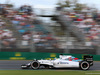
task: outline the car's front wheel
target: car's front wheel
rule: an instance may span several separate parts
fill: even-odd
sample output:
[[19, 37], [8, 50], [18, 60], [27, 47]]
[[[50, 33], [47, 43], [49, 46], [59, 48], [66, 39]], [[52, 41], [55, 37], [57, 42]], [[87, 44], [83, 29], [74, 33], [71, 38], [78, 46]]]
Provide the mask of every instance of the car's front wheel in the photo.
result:
[[37, 61], [33, 61], [31, 64], [31, 68], [34, 69], [39, 69], [40, 65], [41, 64]]

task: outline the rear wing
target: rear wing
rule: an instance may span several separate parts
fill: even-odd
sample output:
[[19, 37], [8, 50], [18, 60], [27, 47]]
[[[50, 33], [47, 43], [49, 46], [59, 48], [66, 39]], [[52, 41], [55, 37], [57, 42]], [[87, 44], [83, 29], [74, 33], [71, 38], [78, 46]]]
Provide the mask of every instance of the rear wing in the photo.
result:
[[83, 61], [87, 61], [90, 65], [93, 65], [93, 56], [88, 55], [84, 55], [83, 57]]

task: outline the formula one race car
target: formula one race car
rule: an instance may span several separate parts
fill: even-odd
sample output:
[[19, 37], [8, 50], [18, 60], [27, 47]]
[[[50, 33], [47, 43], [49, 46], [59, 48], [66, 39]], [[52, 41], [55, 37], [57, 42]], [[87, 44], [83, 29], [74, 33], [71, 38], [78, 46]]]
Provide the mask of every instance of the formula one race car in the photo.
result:
[[90, 67], [91, 66], [93, 65], [93, 56], [87, 55], [86, 54], [83, 58], [83, 60], [76, 58], [70, 55], [59, 55], [59, 58], [57, 58], [53, 60], [34, 60], [31, 62], [27, 64], [22, 64], [21, 67], [22, 69], [26, 69], [30, 68], [35, 69], [40, 69], [43, 68], [41, 69], [47, 68], [51, 68], [49, 69], [56, 68], [79, 68], [83, 70], [88, 70]]

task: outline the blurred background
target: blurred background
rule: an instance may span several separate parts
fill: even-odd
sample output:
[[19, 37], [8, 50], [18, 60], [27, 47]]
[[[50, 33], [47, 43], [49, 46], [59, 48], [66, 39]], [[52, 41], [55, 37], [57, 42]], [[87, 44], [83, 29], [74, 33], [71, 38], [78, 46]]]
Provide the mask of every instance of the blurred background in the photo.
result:
[[100, 55], [100, 12], [99, 7], [100, 7], [98, 3], [99, 0], [92, 1], [80, 0], [25, 0], [0, 0], [0, 52], [41, 52], [60, 53], [64, 53], [83, 54], [95, 54]]

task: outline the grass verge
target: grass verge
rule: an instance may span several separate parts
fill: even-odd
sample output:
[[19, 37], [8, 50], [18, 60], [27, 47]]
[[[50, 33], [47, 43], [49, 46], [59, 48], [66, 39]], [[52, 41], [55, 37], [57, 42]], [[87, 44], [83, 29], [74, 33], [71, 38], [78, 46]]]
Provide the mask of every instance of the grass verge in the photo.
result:
[[80, 71], [74, 70], [76, 71], [64, 70], [0, 70], [0, 75], [100, 75], [100, 71]]

